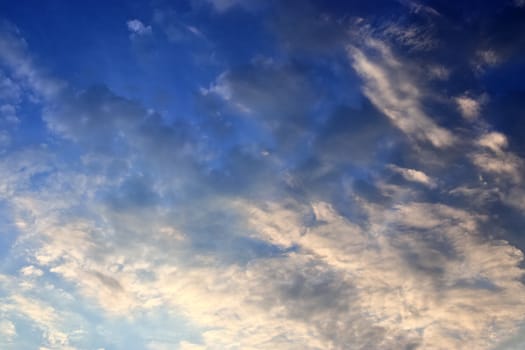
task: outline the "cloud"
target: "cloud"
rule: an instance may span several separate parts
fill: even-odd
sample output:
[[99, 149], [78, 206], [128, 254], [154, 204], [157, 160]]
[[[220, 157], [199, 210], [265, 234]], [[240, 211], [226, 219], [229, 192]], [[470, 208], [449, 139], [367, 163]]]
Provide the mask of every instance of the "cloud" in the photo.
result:
[[471, 156], [472, 162], [479, 168], [485, 172], [506, 177], [516, 183], [521, 182], [522, 176], [523, 160], [511, 152], [506, 151], [507, 143], [507, 139], [503, 134], [496, 132], [490, 132], [484, 134], [477, 140], [477, 144], [487, 151], [480, 151], [474, 152]]
[[477, 142], [479, 146], [489, 149], [495, 153], [502, 153], [507, 146], [508, 142], [506, 136], [498, 132], [491, 132], [483, 135]]
[[522, 160], [509, 153], [498, 155], [487, 153], [474, 153], [471, 157], [474, 164], [486, 173], [505, 176], [516, 182], [520, 181], [521, 177]]
[[[20, 278], [6, 275], [2, 275], [0, 279], [0, 286], [4, 292], [0, 301], [0, 313], [7, 319], [0, 322], [1, 326], [0, 331], [6, 338], [0, 339], [0, 343], [6, 347], [33, 346], [48, 346], [52, 348], [57, 347], [65, 349], [72, 349], [69, 336], [70, 332], [70, 327], [78, 326], [77, 320], [72, 317], [70, 312], [62, 312], [56, 309], [57, 303], [52, 305], [41, 299], [45, 295], [49, 296], [49, 286], [41, 285], [37, 293], [34, 292], [38, 287], [24, 276]], [[36, 344], [34, 339], [24, 339], [29, 333], [28, 324], [32, 329], [37, 329], [40, 333]], [[70, 324], [66, 325], [65, 318], [69, 318]], [[53, 290], [56, 294], [60, 290]]]
[[[366, 101], [357, 102], [335, 76], [351, 76], [350, 68], [340, 62], [325, 64], [295, 57], [295, 49], [308, 47], [326, 58], [349, 40], [347, 30], [333, 36], [349, 22], [315, 14], [311, 29], [303, 23], [295, 40], [291, 30], [280, 37], [294, 41], [283, 51], [292, 57], [260, 58], [227, 68], [196, 97], [207, 106], [202, 115], [180, 116], [173, 121], [132, 99], [120, 96], [105, 86], [63, 91], [44, 107], [43, 117], [47, 146], [27, 145], [0, 156], [2, 208], [16, 237], [7, 254], [14, 275], [1, 275], [0, 317], [6, 318], [4, 332], [34, 329], [36, 346], [51, 348], [78, 348], [287, 349], [438, 349], [489, 349], [516, 332], [525, 312], [522, 251], [512, 245], [491, 204], [502, 210], [523, 208], [522, 159], [510, 149], [512, 139], [500, 132], [453, 130], [445, 128], [429, 115], [428, 100], [440, 100], [429, 79], [453, 78], [448, 67], [437, 64], [437, 73], [420, 72], [398, 53], [395, 42], [370, 38], [353, 41], [342, 61], [351, 64], [362, 79]], [[135, 19], [127, 23], [132, 36], [151, 35], [151, 27]], [[219, 13], [236, 7], [235, 1], [213, 2]], [[420, 4], [408, 3], [413, 12], [439, 16]], [[396, 44], [415, 45], [417, 35], [411, 33]], [[451, 104], [449, 95], [435, 111], [440, 114]], [[310, 43], [303, 36], [321, 29]], [[17, 93], [7, 94], [6, 100], [23, 99]], [[326, 37], [334, 40], [316, 47]]]
[[262, 120], [281, 120], [283, 125], [289, 120], [300, 119], [307, 113], [302, 102], [305, 99], [315, 99], [314, 93], [311, 88], [310, 83], [298, 68], [293, 66], [284, 66], [271, 62], [255, 62], [249, 66], [222, 73], [210, 87], [201, 91], [205, 94], [214, 93], [235, 106], [241, 111], [249, 115], [254, 114]]
[[482, 106], [487, 98], [481, 97], [482, 98], [476, 99], [465, 95], [455, 98], [455, 101], [460, 112], [465, 119], [469, 120], [473, 120], [479, 117], [481, 110]]
[[256, 8], [260, 5], [258, 0], [205, 0], [212, 5], [215, 10], [219, 13], [223, 13], [233, 8], [238, 7], [248, 10], [252, 10]]
[[20, 272], [23, 276], [27, 276], [40, 277], [43, 275], [43, 271], [39, 269], [32, 265], [28, 265], [30, 266], [26, 266], [20, 270]]
[[428, 75], [432, 78], [440, 80], [446, 80], [449, 78], [450, 74], [450, 70], [445, 67], [441, 65], [433, 65], [429, 67]]
[[147, 26], [143, 24], [144, 23], [137, 19], [134, 19], [126, 21], [127, 27], [131, 34], [129, 35], [133, 38], [137, 38], [137, 37], [150, 35], [152, 34], [152, 30], [151, 26]]
[[[0, 21], [0, 62], [12, 72], [11, 79], [3, 77], [2, 82], [3, 85], [23, 84], [33, 91], [38, 98], [44, 98], [49, 99], [54, 97], [61, 93], [65, 86], [64, 82], [54, 78], [35, 65], [34, 61], [27, 51], [27, 42], [21, 37], [19, 29], [15, 26], [5, 21]], [[19, 95], [20, 86], [13, 88], [9, 88], [9, 95], [16, 100]], [[13, 78], [19, 81], [14, 83]]]
[[[487, 243], [480, 239], [477, 232], [484, 219], [454, 208], [427, 203], [413, 203], [401, 204], [391, 209], [369, 207], [369, 226], [366, 231], [338, 215], [331, 206], [325, 203], [312, 204], [317, 225], [304, 225], [301, 210], [291, 209], [274, 204], [260, 208], [252, 208], [249, 216], [254, 228], [269, 239], [282, 244], [298, 244], [302, 253], [314, 256], [338, 271], [342, 279], [352, 281], [353, 297], [346, 302], [347, 307], [360, 315], [361, 319], [341, 319], [341, 327], [347, 329], [367, 320], [379, 328], [379, 333], [350, 337], [357, 348], [366, 348], [366, 341], [378, 341], [367, 345], [379, 349], [411, 345], [427, 349], [474, 347], [484, 348], [505, 338], [508, 330], [522, 316], [513, 307], [524, 304], [519, 295], [511, 304], [498, 302], [522, 292], [524, 287], [516, 278], [522, 274], [518, 266], [523, 257], [521, 252], [504, 242]], [[348, 344], [344, 337], [336, 337], [335, 348], [341, 348]], [[498, 319], [497, 330], [493, 328], [493, 316]]]
[[16, 327], [15, 326], [11, 321], [7, 320], [3, 320], [1, 321], [0, 322], [0, 332], [4, 338], [4, 340], [9, 341], [17, 335]]
[[324, 97], [320, 92], [315, 93], [312, 83], [304, 73], [301, 67], [269, 61], [255, 60], [248, 65], [224, 72], [207, 88], [201, 88], [201, 94], [205, 102], [217, 97], [225, 103], [220, 113], [237, 115], [244, 118], [249, 118], [257, 123], [263, 140], [269, 140], [278, 144], [281, 150], [294, 146], [307, 134], [315, 116], [303, 101], [309, 101], [314, 104], [321, 104]]
[[393, 165], [389, 165], [389, 169], [401, 175], [406, 180], [420, 183], [431, 188], [436, 187], [436, 181], [431, 178], [423, 172], [413, 169], [403, 168]]
[[422, 101], [424, 97], [422, 87], [419, 86], [410, 78], [407, 67], [404, 67], [402, 62], [396, 59], [388, 46], [384, 43], [372, 38], [367, 38], [364, 43], [364, 48], [359, 48], [355, 46], [349, 46], [348, 53], [354, 68], [364, 81], [363, 91], [373, 104], [401, 130], [410, 137], [420, 141], [428, 141], [434, 146], [440, 148], [451, 146], [456, 139], [451, 132], [437, 125], [423, 110]]

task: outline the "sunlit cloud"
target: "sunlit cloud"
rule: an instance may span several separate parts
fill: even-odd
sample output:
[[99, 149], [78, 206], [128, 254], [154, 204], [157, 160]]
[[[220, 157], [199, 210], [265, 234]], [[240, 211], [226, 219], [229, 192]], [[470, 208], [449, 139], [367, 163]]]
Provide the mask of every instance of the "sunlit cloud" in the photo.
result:
[[525, 307], [523, 216], [525, 192], [522, 129], [506, 116], [522, 110], [519, 58], [525, 46], [500, 34], [520, 25], [523, 15], [513, 4], [480, 4], [468, 21], [454, 14], [473, 12], [471, 5], [430, 6], [414, 1], [345, 4], [338, 2], [263, 3], [258, 1], [201, 0], [167, 4], [94, 5], [99, 18], [87, 25], [84, 18], [93, 10], [81, 4], [37, 4], [20, 16], [20, 4], [8, 4], [0, 28], [0, 343], [2, 349], [407, 349], [513, 349], [521, 347]]

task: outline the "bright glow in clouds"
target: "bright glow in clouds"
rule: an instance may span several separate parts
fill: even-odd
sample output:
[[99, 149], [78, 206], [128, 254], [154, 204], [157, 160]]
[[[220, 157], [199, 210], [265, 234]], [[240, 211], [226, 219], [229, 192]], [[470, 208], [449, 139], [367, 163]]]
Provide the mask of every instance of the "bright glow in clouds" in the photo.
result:
[[[88, 24], [83, 19], [92, 10], [79, 2], [50, 5], [43, 3], [22, 11], [16, 2], [1, 7], [0, 38], [0, 349], [314, 349], [431, 349], [517, 349], [523, 344], [525, 315], [524, 249], [525, 201], [522, 112], [524, 85], [509, 76], [519, 69], [523, 44], [498, 33], [521, 28], [525, 14], [512, 4], [453, 5], [454, 11], [412, 1], [380, 2], [372, 7], [333, 1], [277, 2], [205, 0], [174, 3], [94, 4], [98, 17]], [[452, 13], [473, 13], [468, 22]]]

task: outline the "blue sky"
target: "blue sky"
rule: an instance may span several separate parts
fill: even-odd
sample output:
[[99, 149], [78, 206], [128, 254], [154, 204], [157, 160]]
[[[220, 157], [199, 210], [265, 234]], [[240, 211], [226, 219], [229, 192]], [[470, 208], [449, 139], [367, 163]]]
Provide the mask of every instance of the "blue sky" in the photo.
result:
[[0, 349], [232, 349], [473, 349], [508, 350], [525, 348], [525, 166], [523, 112], [525, 108], [525, 1], [432, 1], [210, 0], [91, 2], [51, 1], [0, 1]]

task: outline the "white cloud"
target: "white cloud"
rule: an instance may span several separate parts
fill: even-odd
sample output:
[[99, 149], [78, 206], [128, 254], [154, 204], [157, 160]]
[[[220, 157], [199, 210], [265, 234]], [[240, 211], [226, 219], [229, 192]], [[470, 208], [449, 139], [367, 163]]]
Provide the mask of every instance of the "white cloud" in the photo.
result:
[[402, 62], [398, 61], [386, 44], [374, 39], [365, 39], [365, 49], [350, 46], [348, 52], [354, 68], [364, 81], [364, 93], [377, 108], [383, 113], [400, 129], [409, 136], [421, 141], [428, 141], [436, 147], [442, 148], [452, 145], [454, 141], [454, 137], [451, 132], [439, 126], [424, 112], [421, 104], [423, 96], [421, 87], [417, 85], [415, 80], [406, 72]]
[[473, 163], [480, 169], [485, 172], [505, 177], [516, 183], [522, 181], [523, 160], [512, 152], [506, 151], [506, 148], [508, 144], [507, 138], [503, 134], [496, 132], [490, 132], [482, 135], [476, 142], [477, 146], [481, 148], [481, 150], [473, 152], [470, 156]]
[[131, 33], [131, 36], [134, 37], [150, 35], [152, 34], [152, 30], [151, 26], [147, 26], [143, 24], [140, 20], [136, 19], [131, 19], [133, 20], [128, 20], [126, 24], [128, 29]]
[[[65, 85], [64, 82], [54, 79], [37, 67], [28, 53], [25, 40], [21, 37], [18, 29], [14, 26], [5, 22], [0, 22], [0, 62], [2, 62], [8, 67], [11, 72], [11, 79], [18, 80], [9, 82], [6, 84], [23, 84], [36, 94], [39, 98], [50, 99], [57, 96], [63, 89]], [[5, 86], [6, 82], [4, 77], [1, 84]], [[13, 90], [13, 94], [17, 89]]]
[[522, 176], [521, 174], [522, 164], [521, 159], [510, 153], [505, 153], [500, 155], [496, 155], [482, 152], [471, 155], [472, 162], [479, 168], [485, 172], [504, 176], [509, 178], [515, 182], [519, 182]]
[[[521, 251], [503, 242], [485, 242], [476, 235], [484, 219], [451, 207], [426, 203], [401, 204], [391, 211], [369, 205], [371, 226], [366, 232], [341, 217], [326, 202], [312, 205], [319, 225], [301, 228], [301, 213], [291, 220], [290, 204], [280, 208], [273, 205], [264, 209], [250, 209], [253, 227], [270, 240], [285, 243], [288, 236], [289, 244], [297, 244], [304, 252], [324, 261], [350, 280], [357, 291], [362, 291], [349, 302], [353, 310], [362, 310], [362, 321], [367, 319], [388, 334], [388, 340], [371, 347], [381, 349], [399, 347], [400, 336], [408, 336], [406, 341], [427, 349], [458, 348], [487, 348], [510, 335], [525, 308], [524, 287], [518, 280], [522, 270], [517, 266], [523, 258]], [[357, 348], [364, 339], [354, 336], [353, 340]], [[348, 319], [347, 327], [359, 321]], [[459, 339], [453, 334], [462, 334]]]
[[491, 150], [496, 153], [502, 153], [507, 146], [508, 145], [508, 141], [505, 135], [501, 133], [497, 132], [490, 132], [481, 136], [477, 141], [478, 145]]
[[[202, 333], [202, 344], [187, 340], [183, 343], [186, 348], [320, 349], [342, 348], [350, 342], [358, 348], [389, 349], [395, 347], [417, 345], [426, 349], [457, 348], [487, 348], [509, 334], [525, 312], [524, 287], [519, 281], [521, 252], [504, 241], [485, 241], [477, 234], [487, 217], [445, 205], [414, 201], [410, 194], [391, 197], [404, 199], [385, 207], [360, 199], [356, 202], [368, 219], [354, 222], [342, 216], [327, 202], [300, 203], [291, 199], [274, 202], [252, 202], [242, 199], [218, 198], [219, 205], [228, 212], [242, 214], [252, 238], [296, 251], [277, 257], [251, 259], [247, 264], [222, 262], [212, 254], [194, 252], [191, 243], [196, 237], [181, 227], [181, 223], [191, 221], [187, 216], [183, 219], [171, 208], [107, 208], [86, 192], [114, 185], [109, 181], [83, 176], [69, 169], [59, 169], [40, 190], [34, 191], [25, 185], [38, 170], [47, 168], [33, 161], [31, 152], [13, 156], [2, 169], [7, 173], [20, 169], [8, 182], [5, 192], [14, 209], [13, 218], [25, 222], [19, 242], [20, 247], [30, 244], [28, 259], [44, 266], [57, 276], [71, 282], [85, 302], [95, 301], [110, 318], [123, 316], [140, 321], [142, 316], [163, 309], [183, 316]], [[69, 333], [56, 325], [61, 315], [42, 302], [37, 308], [26, 308], [24, 315], [55, 334], [47, 339], [50, 344], [70, 344]], [[412, 181], [431, 184], [433, 180], [421, 171], [395, 167]], [[16, 306], [30, 302], [28, 298], [13, 298]], [[204, 218], [203, 206], [197, 206], [196, 220]], [[150, 346], [164, 346], [162, 339], [150, 339]], [[81, 201], [84, 209], [81, 215], [72, 210]], [[21, 275], [35, 275], [28, 266]], [[461, 340], [452, 334], [463, 334]]]
[[468, 120], [473, 120], [478, 118], [480, 114], [482, 106], [486, 99], [484, 96], [477, 99], [475, 99], [466, 95], [455, 97], [455, 101], [459, 110], [464, 118]]
[[423, 172], [418, 170], [406, 168], [402, 168], [395, 165], [389, 165], [389, 168], [393, 171], [403, 176], [407, 181], [411, 181], [420, 183], [432, 188], [436, 186], [436, 182], [431, 178]]
[[40, 277], [43, 275], [43, 271], [36, 267], [32, 265], [28, 265], [30, 266], [26, 266], [20, 270], [20, 272], [23, 276], [32, 277]]
[[[173, 190], [175, 181], [183, 182], [196, 173], [183, 173], [171, 150], [191, 146], [169, 147], [156, 142], [159, 135], [174, 139], [171, 129], [159, 127], [163, 124], [128, 100], [111, 95], [108, 91], [99, 91], [78, 103], [92, 107], [102, 95], [103, 114], [96, 108], [88, 111], [75, 105], [61, 115], [47, 111], [46, 120], [57, 133], [84, 146], [114, 140], [117, 131], [133, 147], [134, 153], [118, 163], [109, 153], [84, 155], [81, 164], [69, 165], [42, 150], [25, 150], [0, 159], [0, 192], [20, 233], [11, 254], [22, 253], [25, 259], [13, 283], [2, 290], [19, 291], [0, 300], [0, 310], [31, 321], [42, 331], [46, 348], [71, 348], [73, 331], [64, 325], [69, 322], [68, 314], [54, 303], [35, 296], [36, 278], [44, 276], [43, 269], [74, 288], [76, 300], [91, 310], [102, 310], [102, 319], [139, 323], [157, 311], [182, 317], [200, 333], [201, 339], [168, 340], [148, 334], [145, 344], [151, 348], [171, 348], [177, 343], [184, 349], [343, 349], [350, 344], [358, 349], [422, 348], [427, 349], [489, 348], [514, 331], [525, 312], [525, 287], [520, 283], [522, 252], [503, 241], [485, 239], [481, 232], [489, 217], [443, 204], [425, 202], [415, 190], [380, 183], [377, 187], [388, 200], [385, 204], [372, 203], [354, 193], [344, 193], [355, 200], [355, 209], [363, 219], [351, 219], [340, 214], [327, 199], [300, 202], [282, 195], [278, 201], [251, 201], [239, 196], [211, 193], [196, 204], [193, 195]], [[365, 49], [350, 49], [355, 68], [364, 79], [366, 96], [399, 128], [410, 137], [442, 148], [451, 145], [456, 138], [424, 113], [422, 89], [383, 43], [369, 40]], [[489, 172], [517, 176], [519, 168], [504, 168], [508, 162], [519, 159], [506, 150], [508, 140], [502, 135], [490, 132], [477, 139], [472, 162]], [[277, 250], [276, 256], [259, 256], [240, 261], [221, 259], [219, 249], [201, 250], [198, 245], [233, 241], [245, 232], [254, 241]], [[271, 103], [289, 100], [290, 96], [273, 91], [263, 95], [275, 81], [286, 81], [291, 88], [303, 81], [274, 68], [272, 78], [243, 97], [259, 110]], [[408, 180], [435, 187], [436, 180], [422, 171], [394, 166], [390, 168]], [[221, 78], [202, 94], [214, 93], [227, 100], [247, 86], [221, 85]], [[221, 228], [207, 207], [221, 207], [238, 226]], [[132, 181], [131, 190], [124, 185], [133, 175], [152, 187], [151, 192], [162, 199], [149, 201], [148, 191]], [[165, 175], [155, 173], [168, 159], [179, 167]], [[130, 26], [133, 34], [149, 30], [141, 21]], [[170, 150], [170, 158], [150, 160], [165, 148]], [[146, 161], [154, 165], [149, 179], [132, 171], [147, 172]], [[79, 114], [86, 118], [71, 121], [70, 116]], [[198, 225], [213, 223], [198, 231]], [[213, 231], [204, 240], [203, 231]], [[161, 195], [174, 191], [175, 197]], [[163, 323], [158, 327], [175, 329]], [[106, 171], [120, 167], [125, 170]]]
[[[9, 341], [13, 339], [17, 334], [15, 325], [11, 321], [7, 320], [0, 320], [0, 333], [5, 341]], [[3, 341], [1, 340], [0, 340], [1, 343]]]
[[68, 334], [61, 330], [61, 320], [56, 310], [51, 306], [35, 298], [29, 298], [20, 294], [15, 294], [5, 301], [4, 302], [4, 309], [18, 316], [22, 316], [33, 322], [41, 329], [45, 344], [53, 348], [59, 347], [62, 349], [67, 349], [71, 350]]

